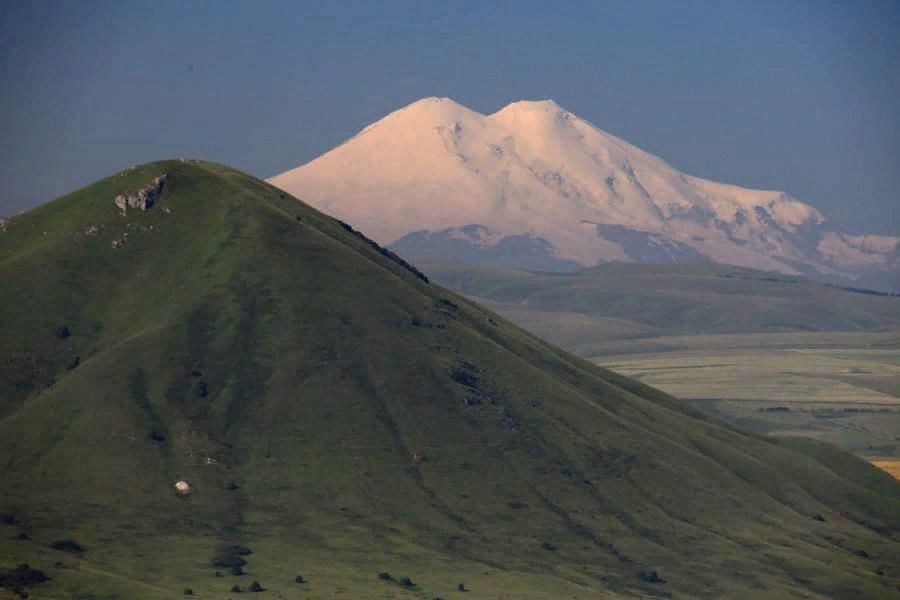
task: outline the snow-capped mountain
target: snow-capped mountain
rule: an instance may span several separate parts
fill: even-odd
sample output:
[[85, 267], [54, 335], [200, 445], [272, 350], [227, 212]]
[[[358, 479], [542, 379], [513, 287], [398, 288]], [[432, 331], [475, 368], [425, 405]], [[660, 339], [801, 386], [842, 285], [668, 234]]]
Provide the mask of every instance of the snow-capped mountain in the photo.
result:
[[769, 270], [859, 281], [885, 288], [896, 287], [900, 255], [900, 237], [846, 235], [835, 228], [816, 209], [781, 192], [746, 189], [685, 175], [659, 158], [605, 132], [549, 100], [516, 102], [487, 117], [446, 98], [425, 98], [388, 115], [339, 146], [307, 164], [273, 177], [269, 182], [344, 221], [410, 259], [436, 258], [477, 261], [528, 268], [565, 270], [610, 261], [713, 261]]

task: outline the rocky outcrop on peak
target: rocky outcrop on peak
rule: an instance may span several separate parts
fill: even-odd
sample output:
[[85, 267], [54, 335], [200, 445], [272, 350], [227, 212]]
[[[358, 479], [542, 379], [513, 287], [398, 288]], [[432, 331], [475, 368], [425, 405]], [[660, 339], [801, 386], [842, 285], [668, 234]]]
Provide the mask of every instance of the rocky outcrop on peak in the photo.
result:
[[114, 200], [115, 205], [120, 209], [123, 216], [127, 214], [127, 208], [137, 208], [144, 211], [152, 207], [155, 203], [156, 199], [162, 191], [165, 182], [167, 178], [167, 174], [162, 174], [154, 179], [148, 184], [138, 190], [133, 194], [127, 196], [121, 195], [117, 196]]

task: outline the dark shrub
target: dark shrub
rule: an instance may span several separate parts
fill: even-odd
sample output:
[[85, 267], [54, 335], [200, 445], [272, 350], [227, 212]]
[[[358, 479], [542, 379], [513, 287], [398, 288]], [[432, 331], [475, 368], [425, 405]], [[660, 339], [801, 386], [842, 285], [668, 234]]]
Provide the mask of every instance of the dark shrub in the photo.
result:
[[0, 571], [0, 587], [12, 589], [17, 587], [34, 585], [48, 580], [49, 578], [40, 570], [30, 568], [28, 564], [19, 564], [16, 568], [6, 571]]
[[405, 587], [415, 587], [416, 584], [408, 577], [402, 577], [399, 581], [400, 585], [404, 586]]
[[182, 595], [191, 596], [193, 595], [193, 590], [190, 588], [185, 588]]
[[386, 572], [382, 572], [377, 575], [379, 579], [387, 581], [392, 580], [392, 576], [388, 573]]
[[654, 569], [653, 571], [641, 571], [638, 576], [640, 580], [649, 583], [665, 583], [666, 580], [662, 579]]
[[18, 519], [11, 513], [0, 513], [0, 524], [9, 525], [14, 525], [19, 523]]
[[29, 540], [30, 538], [27, 533], [23, 532], [21, 532], [14, 536], [13, 539], [18, 540]]
[[70, 337], [71, 333], [69, 327], [65, 325], [60, 325], [55, 329], [55, 334], [58, 339], [65, 339]]
[[865, 558], [869, 558], [869, 554], [865, 550], [859, 549], [854, 552], [854, 554], [860, 557]]
[[195, 398], [206, 398], [208, 395], [208, 385], [205, 381], [200, 381], [194, 386], [193, 394]]
[[229, 571], [231, 575], [236, 576], [240, 576], [244, 575], [244, 573], [241, 567], [242, 566], [232, 566]]
[[509, 508], [516, 510], [526, 509], [529, 508], [528, 504], [516, 501], [512, 501], [508, 503]]
[[541, 547], [545, 550], [550, 551], [554, 551], [557, 549], [555, 545], [549, 542], [542, 542]]
[[241, 593], [242, 591], [242, 589], [236, 584], [232, 586], [230, 590], [233, 593]]
[[459, 583], [457, 588], [459, 592], [464, 592], [468, 591], [465, 587], [464, 583]]
[[822, 522], [825, 522], [825, 518], [820, 514], [816, 514], [813, 518], [814, 518], [814, 520]]
[[84, 548], [74, 540], [70, 539], [64, 539], [52, 543], [50, 547], [56, 550], [72, 553], [79, 553], [84, 552]]
[[157, 431], [153, 431], [150, 436], [151, 440], [155, 441], [160, 443], [165, 441], [165, 436]]
[[255, 593], [264, 591], [264, 589], [260, 584], [259, 582], [254, 580], [249, 587], [249, 591]]
[[452, 367], [449, 372], [450, 378], [457, 383], [472, 388], [477, 389], [478, 385], [478, 377], [467, 369], [458, 367]]
[[242, 546], [226, 544], [218, 547], [214, 555], [212, 562], [212, 566], [226, 568], [239, 568], [246, 565], [246, 561], [241, 557], [251, 553], [250, 549]]
[[218, 578], [220, 578], [224, 577], [223, 573], [220, 571], [215, 571], [214, 576]]
[[305, 581], [302, 575], [297, 575], [294, 580], [295, 583], [305, 583]]
[[67, 366], [66, 369], [70, 371], [73, 370], [79, 366], [80, 362], [80, 356], [76, 356], [70, 362]]

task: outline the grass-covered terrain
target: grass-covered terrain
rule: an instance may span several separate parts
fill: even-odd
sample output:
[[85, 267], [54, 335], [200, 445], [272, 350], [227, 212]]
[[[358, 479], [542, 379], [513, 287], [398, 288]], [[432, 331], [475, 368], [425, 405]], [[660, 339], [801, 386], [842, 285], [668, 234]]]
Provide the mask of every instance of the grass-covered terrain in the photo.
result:
[[[9, 221], [0, 236], [0, 581], [12, 582], [21, 562], [51, 578], [24, 588], [37, 598], [174, 598], [190, 588], [194, 597], [237, 598], [259, 582], [261, 598], [346, 598], [849, 597], [900, 596], [900, 483], [860, 459], [812, 439], [770, 438], [725, 424], [682, 401], [575, 357], [433, 283], [349, 229], [256, 179], [211, 163], [167, 161], [130, 169]], [[142, 188], [164, 173], [167, 177], [153, 207], [118, 209], [113, 198]], [[177, 494], [174, 483], [188, 481], [190, 494]]]
[[870, 459], [900, 457], [900, 298], [832, 287], [798, 278], [714, 264], [670, 265], [612, 264], [569, 274], [533, 273], [474, 265], [427, 263], [422, 265], [436, 280], [465, 293], [537, 335], [615, 371], [664, 390], [722, 418], [766, 434], [807, 436], [830, 442]]

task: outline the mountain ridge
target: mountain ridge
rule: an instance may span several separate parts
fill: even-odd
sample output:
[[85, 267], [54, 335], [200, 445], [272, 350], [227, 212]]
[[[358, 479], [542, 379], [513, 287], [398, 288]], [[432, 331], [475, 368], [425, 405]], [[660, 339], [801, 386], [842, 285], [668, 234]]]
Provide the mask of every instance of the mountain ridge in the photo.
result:
[[[397, 244], [395, 250], [409, 258], [444, 258], [436, 248], [452, 239], [468, 241], [464, 227], [481, 226], [497, 239], [523, 235], [544, 241], [543, 261], [588, 266], [607, 261], [664, 261], [705, 260], [866, 285], [891, 290], [900, 283], [900, 239], [888, 236], [850, 236], [839, 231], [818, 210], [779, 191], [749, 189], [683, 174], [660, 158], [602, 130], [550, 100], [514, 102], [487, 116], [477, 113], [452, 100], [434, 97], [421, 99], [382, 118], [336, 148], [301, 166], [270, 178], [269, 182], [356, 226], [381, 244]], [[492, 262], [494, 257], [486, 255], [481, 262]]]

